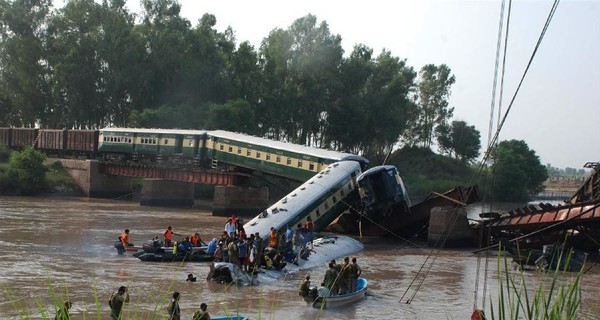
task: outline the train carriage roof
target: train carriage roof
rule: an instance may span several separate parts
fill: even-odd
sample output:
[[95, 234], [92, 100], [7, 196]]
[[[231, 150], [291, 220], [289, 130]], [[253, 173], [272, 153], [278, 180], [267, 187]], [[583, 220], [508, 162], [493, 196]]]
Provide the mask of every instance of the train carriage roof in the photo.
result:
[[325, 169], [318, 173], [309, 180], [294, 190], [244, 225], [244, 228], [248, 235], [258, 232], [262, 238], [266, 238], [271, 227], [281, 230], [289, 223], [297, 219], [298, 215], [305, 212], [316, 201], [325, 195], [331, 195], [332, 190], [334, 190], [349, 177], [354, 173], [360, 174], [360, 163], [353, 161], [342, 161], [331, 164]]
[[177, 129], [162, 129], [154, 128], [156, 129], [140, 128], [104, 128], [99, 130], [102, 132], [113, 132], [117, 133], [124, 132], [134, 133], [157, 134], [172, 134], [193, 135], [203, 135], [208, 132], [205, 130], [199, 130]]
[[268, 139], [249, 135], [221, 130], [217, 130], [213, 131], [208, 131], [208, 135], [211, 136], [233, 140], [254, 145], [262, 146], [279, 150], [297, 153], [322, 158], [337, 160], [339, 161], [344, 160], [352, 160], [362, 162], [368, 164], [368, 160], [363, 157], [353, 154], [323, 149], [278, 141]]

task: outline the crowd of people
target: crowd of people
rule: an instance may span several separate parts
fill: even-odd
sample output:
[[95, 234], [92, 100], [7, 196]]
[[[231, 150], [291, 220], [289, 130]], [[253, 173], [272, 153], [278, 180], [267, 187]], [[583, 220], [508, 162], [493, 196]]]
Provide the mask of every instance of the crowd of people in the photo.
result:
[[330, 296], [341, 295], [355, 292], [357, 289], [357, 281], [362, 273], [362, 269], [357, 263], [357, 258], [353, 257], [351, 261], [349, 257], [345, 257], [343, 265], [337, 264], [334, 258], [329, 263], [329, 267], [326, 272], [319, 288], [315, 286], [311, 286], [310, 279], [310, 275], [307, 275], [300, 285], [299, 290], [299, 295], [304, 298], [311, 300], [319, 298], [325, 298]]

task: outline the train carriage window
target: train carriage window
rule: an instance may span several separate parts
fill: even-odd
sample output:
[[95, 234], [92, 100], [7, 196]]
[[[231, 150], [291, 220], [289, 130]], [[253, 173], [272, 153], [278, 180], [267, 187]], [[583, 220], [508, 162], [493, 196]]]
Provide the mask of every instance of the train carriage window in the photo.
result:
[[287, 163], [286, 161], [287, 165], [291, 165], [292, 161], [291, 158], [287, 158]]
[[242, 152], [242, 148], [238, 147], [237, 150], [237, 154], [241, 154]]
[[337, 201], [337, 199], [335, 195], [332, 197], [333, 204], [334, 202], [334, 205]]
[[279, 163], [281, 162], [281, 158], [278, 154], [276, 157], [276, 162]]
[[271, 157], [270, 154], [267, 153], [266, 156], [266, 160], [269, 161]]
[[228, 152], [233, 152], [233, 147], [231, 146], [228, 147]]
[[325, 211], [326, 210], [330, 209], [329, 208], [329, 205], [326, 201], [324, 204]]
[[256, 153], [256, 158], [260, 158], [261, 156], [261, 154], [258, 150]]
[[303, 166], [303, 164], [301, 160], [298, 160], [297, 166], [298, 168], [302, 168]]
[[317, 209], [316, 212], [316, 216], [319, 217], [320, 217], [321, 214], [319, 209]]
[[250, 157], [251, 155], [251, 150], [249, 149], [247, 149], [246, 156]]
[[158, 142], [156, 138], [154, 138], [153, 140], [152, 138], [152, 143], [156, 145], [157, 143], [158, 145]]
[[164, 139], [164, 145], [168, 145], [168, 139]]
[[314, 171], [315, 166], [314, 163], [310, 163], [309, 165], [309, 169], [310, 171]]
[[223, 144], [219, 144], [219, 150], [222, 151], [224, 150], [224, 145]]
[[130, 138], [129, 137], [128, 141], [131, 145], [132, 142], [132, 139]]
[[345, 194], [344, 190], [342, 189], [344, 188], [340, 189], [340, 196], [342, 196], [342, 198]]

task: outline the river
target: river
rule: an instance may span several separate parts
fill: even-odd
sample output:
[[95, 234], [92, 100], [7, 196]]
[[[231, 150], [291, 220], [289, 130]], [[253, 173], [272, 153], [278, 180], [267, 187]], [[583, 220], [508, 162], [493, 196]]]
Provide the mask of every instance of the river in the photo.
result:
[[[482, 289], [486, 286], [486, 310], [498, 292], [497, 259], [494, 252], [489, 260], [488, 275], [484, 276], [485, 259], [478, 260], [471, 249], [443, 250], [433, 255], [430, 248], [409, 246], [398, 241], [367, 241], [364, 250], [356, 255], [369, 284], [368, 296], [363, 300], [342, 309], [322, 310], [312, 309], [298, 298], [297, 288], [305, 272], [284, 277], [279, 282], [250, 287], [225, 286], [204, 281], [208, 271], [208, 263], [188, 263], [180, 264], [143, 262], [130, 256], [118, 256], [112, 244], [126, 227], [131, 230], [131, 242], [138, 244], [162, 233], [169, 224], [175, 232], [187, 235], [199, 230], [205, 242], [222, 232], [225, 219], [200, 210], [145, 207], [133, 202], [77, 198], [48, 198], [0, 197], [0, 319], [43, 319], [42, 310], [47, 317], [54, 317], [53, 300], [61, 301], [68, 297], [73, 303], [73, 319], [109, 319], [108, 296], [121, 285], [128, 285], [131, 297], [127, 316], [138, 319], [163, 319], [152, 315], [161, 313], [172, 292], [180, 291], [183, 319], [188, 319], [202, 302], [208, 303], [210, 314], [239, 313], [258, 319], [469, 319], [474, 305], [475, 280], [479, 274], [477, 306], [482, 308]], [[600, 306], [599, 273], [585, 273], [582, 282], [583, 306], [580, 319], [595, 319]], [[436, 257], [432, 267], [410, 304], [399, 301], [413, 280], [428, 257]], [[523, 275], [531, 290], [540, 283], [549, 283], [551, 275], [529, 271]], [[321, 279], [326, 269], [325, 265], [308, 271], [315, 283]], [[199, 278], [197, 283], [184, 282], [188, 273], [192, 273]], [[567, 280], [572, 274], [562, 276]], [[159, 312], [153, 312], [158, 304]]]

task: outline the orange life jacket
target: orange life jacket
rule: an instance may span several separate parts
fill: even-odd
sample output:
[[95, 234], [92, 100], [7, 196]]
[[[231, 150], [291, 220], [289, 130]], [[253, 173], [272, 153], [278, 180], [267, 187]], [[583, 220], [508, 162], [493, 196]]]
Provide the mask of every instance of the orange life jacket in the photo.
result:
[[190, 242], [191, 242], [193, 246], [198, 246], [199, 244], [200, 237], [195, 235], [192, 235], [190, 238]]
[[129, 235], [126, 233], [122, 233], [120, 237], [121, 243], [125, 246], [127, 246], [129, 242]]
[[269, 246], [275, 248], [279, 247], [278, 246], [278, 239], [277, 232], [274, 230], [269, 233]]
[[173, 231], [168, 229], [167, 229], [164, 234], [164, 239], [167, 241], [171, 241], [172, 239]]

